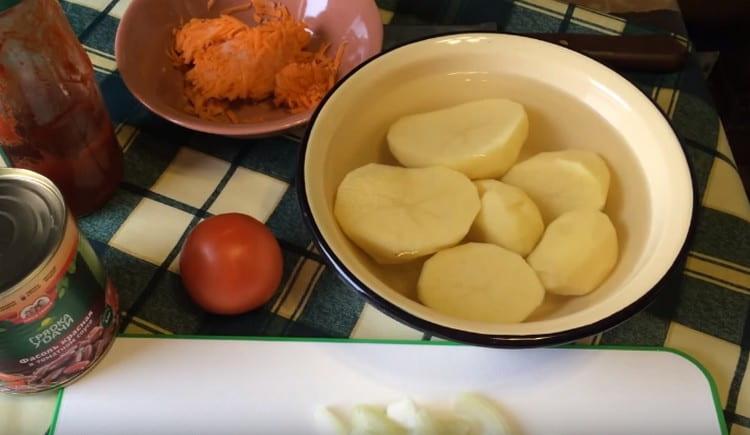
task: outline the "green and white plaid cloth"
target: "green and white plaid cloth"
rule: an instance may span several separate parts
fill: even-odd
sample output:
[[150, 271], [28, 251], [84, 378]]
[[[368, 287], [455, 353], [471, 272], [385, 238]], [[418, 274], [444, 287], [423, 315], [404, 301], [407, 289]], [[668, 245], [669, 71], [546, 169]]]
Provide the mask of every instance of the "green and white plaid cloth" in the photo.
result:
[[[193, 132], [174, 125], [148, 112], [128, 91], [116, 69], [113, 46], [118, 23], [130, 0], [77, 0], [60, 2], [90, 56], [125, 155], [125, 178], [113, 199], [101, 211], [80, 220], [80, 226], [102, 259], [121, 295], [125, 333], [380, 338], [427, 340], [432, 338], [387, 317], [368, 304], [335, 275], [316, 251], [297, 204], [294, 181], [299, 139], [292, 134], [255, 140], [235, 140]], [[630, 73], [626, 76], [654, 100], [670, 118], [688, 158], [700, 202], [686, 262], [672, 271], [657, 301], [627, 323], [587, 341], [596, 344], [663, 345], [686, 351], [707, 367], [715, 379], [732, 434], [750, 434], [750, 384], [750, 376], [746, 376], [750, 344], [750, 206], [719, 119], [697, 65], [693, 62], [683, 71], [671, 74]], [[265, 222], [279, 239], [284, 251], [284, 277], [277, 295], [263, 309], [230, 318], [206, 314], [190, 302], [183, 288], [176, 268], [180, 247], [188, 232], [205, 217], [226, 212], [243, 212]], [[514, 32], [556, 32], [620, 34], [657, 33], [615, 17], [551, 0], [429, 0], [380, 0], [383, 23], [398, 25], [465, 25]], [[386, 46], [398, 42], [399, 34], [386, 28]], [[0, 400], [0, 418], [18, 403]]]

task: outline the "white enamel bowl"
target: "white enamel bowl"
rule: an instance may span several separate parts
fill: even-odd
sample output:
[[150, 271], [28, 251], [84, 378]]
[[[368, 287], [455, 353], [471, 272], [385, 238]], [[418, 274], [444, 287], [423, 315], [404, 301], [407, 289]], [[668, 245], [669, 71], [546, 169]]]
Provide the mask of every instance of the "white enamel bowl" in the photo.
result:
[[[693, 199], [691, 178], [685, 157], [671, 126], [654, 104], [638, 89], [614, 71], [585, 56], [559, 46], [519, 36], [477, 33], [441, 36], [408, 44], [384, 53], [358, 67], [336, 86], [314, 114], [301, 152], [298, 179], [301, 205], [320, 249], [344, 280], [386, 314], [431, 334], [460, 341], [499, 347], [525, 347], [565, 343], [607, 330], [644, 308], [653, 298], [657, 285], [681, 253], [691, 222]], [[387, 148], [385, 137], [388, 126], [401, 116], [486, 97], [507, 97], [524, 104], [530, 117], [530, 133], [521, 159], [539, 151], [572, 148], [592, 149], [605, 158], [613, 176], [606, 210], [618, 230], [621, 257], [614, 271], [598, 289], [586, 296], [566, 298], [547, 296], [544, 305], [525, 322], [518, 324], [495, 324], [466, 321], [441, 314], [420, 304], [413, 295], [419, 265], [393, 268], [379, 266], [347, 239], [335, 221], [332, 211], [336, 188], [348, 171], [370, 162], [395, 163]]]

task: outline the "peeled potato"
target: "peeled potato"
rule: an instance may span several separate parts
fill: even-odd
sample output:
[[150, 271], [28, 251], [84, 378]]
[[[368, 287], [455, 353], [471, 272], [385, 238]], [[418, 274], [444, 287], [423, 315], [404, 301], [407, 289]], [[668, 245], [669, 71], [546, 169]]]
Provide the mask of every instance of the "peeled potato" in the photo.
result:
[[356, 244], [377, 261], [384, 264], [403, 263], [457, 244], [466, 236], [480, 207], [477, 189], [466, 176], [451, 169], [439, 167], [410, 169], [379, 164], [369, 164], [349, 172], [339, 186], [334, 208], [334, 214], [345, 234]]
[[467, 320], [502, 323], [515, 323], [523, 320], [541, 304], [544, 296], [544, 289], [539, 279], [529, 265], [518, 254], [492, 244], [478, 243], [469, 243], [438, 252], [425, 262], [417, 284], [418, 299], [425, 305], [439, 312]]
[[400, 163], [407, 167], [445, 166], [459, 171], [473, 179], [498, 177], [504, 174], [516, 160], [528, 134], [528, 118], [523, 106], [513, 101], [505, 99], [484, 99], [430, 112], [411, 115], [400, 118], [389, 129], [387, 139], [391, 152]]
[[469, 233], [469, 237], [472, 241], [492, 243], [515, 252], [524, 257], [530, 253], [540, 238], [544, 230], [544, 224], [539, 210], [530, 198], [519, 188], [494, 180], [481, 180], [475, 182], [481, 199], [481, 208], [475, 220]]
[[593, 210], [577, 210], [563, 214], [548, 225], [540, 242], [527, 259], [528, 263], [537, 273], [547, 291], [561, 295], [581, 295], [589, 293], [602, 283], [616, 264], [618, 256], [618, 243], [615, 228], [606, 214]]
[[514, 166], [505, 175], [501, 181], [520, 188], [533, 200], [541, 212], [545, 222], [550, 222], [565, 212], [577, 209], [601, 210], [606, 202], [610, 181], [610, 174], [607, 166], [603, 159], [595, 153], [583, 150], [566, 150], [540, 153]]

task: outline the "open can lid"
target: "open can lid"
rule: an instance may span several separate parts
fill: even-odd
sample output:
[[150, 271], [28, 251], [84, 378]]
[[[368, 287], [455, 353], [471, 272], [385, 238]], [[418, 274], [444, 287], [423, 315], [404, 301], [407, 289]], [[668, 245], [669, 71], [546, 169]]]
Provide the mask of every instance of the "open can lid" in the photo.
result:
[[53, 256], [62, 240], [66, 226], [67, 210], [61, 193], [50, 180], [32, 171], [10, 168], [0, 168], [0, 294], [14, 287], [46, 263]]

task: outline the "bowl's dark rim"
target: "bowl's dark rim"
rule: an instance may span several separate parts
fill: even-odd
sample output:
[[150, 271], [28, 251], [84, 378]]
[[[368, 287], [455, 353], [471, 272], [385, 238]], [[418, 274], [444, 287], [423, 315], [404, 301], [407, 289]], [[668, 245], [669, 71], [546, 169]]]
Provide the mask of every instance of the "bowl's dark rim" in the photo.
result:
[[[673, 263], [654, 286], [638, 299], [624, 308], [598, 321], [578, 327], [557, 332], [525, 335], [501, 335], [476, 333], [443, 326], [415, 316], [383, 298], [358, 279], [339, 259], [325, 240], [312, 215], [307, 196], [304, 171], [306, 155], [311, 132], [322, 109], [338, 88], [361, 69], [375, 60], [402, 47], [427, 40], [450, 36], [483, 34], [492, 35], [502, 34], [518, 38], [531, 39], [582, 55], [600, 64], [628, 82], [651, 102], [664, 119], [679, 143], [679, 138], [670, 120], [649, 96], [618, 72], [585, 54], [567, 47], [525, 36], [509, 34], [501, 32], [449, 32], [432, 35], [396, 45], [370, 58], [356, 67], [335, 83], [315, 109], [306, 128], [300, 147], [297, 166], [296, 183], [299, 204], [304, 218], [313, 235], [314, 240], [328, 262], [346, 282], [380, 310], [396, 320], [434, 336], [476, 345], [500, 348], [526, 348], [564, 344], [601, 333], [613, 328], [647, 307], [654, 300], [674, 269], [681, 266], [686, 258], [689, 244], [695, 229], [695, 218], [699, 205], [693, 172], [689, 170], [693, 197], [692, 212], [686, 237]], [[692, 169], [689, 160], [682, 150], [689, 169]]]

